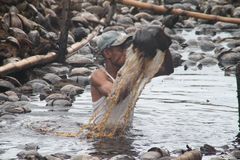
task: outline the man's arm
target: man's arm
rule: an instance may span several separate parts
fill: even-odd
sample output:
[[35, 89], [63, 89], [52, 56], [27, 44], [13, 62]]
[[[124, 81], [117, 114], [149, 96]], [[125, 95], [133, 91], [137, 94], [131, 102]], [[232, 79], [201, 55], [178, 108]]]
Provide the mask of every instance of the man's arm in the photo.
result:
[[108, 96], [111, 92], [113, 84], [108, 78], [102, 70], [97, 70], [93, 72], [90, 79], [91, 85], [91, 86], [95, 88], [101, 96]]
[[160, 76], [163, 75], [169, 75], [174, 72], [174, 68], [172, 60], [172, 57], [170, 52], [168, 48], [165, 52], [166, 53], [164, 61], [162, 66], [158, 72], [156, 73], [154, 77]]

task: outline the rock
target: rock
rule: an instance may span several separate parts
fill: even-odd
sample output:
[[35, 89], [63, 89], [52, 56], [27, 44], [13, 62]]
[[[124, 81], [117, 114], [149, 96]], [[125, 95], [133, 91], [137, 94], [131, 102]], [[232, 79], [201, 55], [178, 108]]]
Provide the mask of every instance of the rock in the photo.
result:
[[19, 101], [17, 102], [7, 102], [1, 105], [0, 104], [0, 109], [4, 111], [6, 113], [11, 113], [15, 114], [15, 113], [19, 114], [32, 112], [31, 111], [31, 110], [28, 106], [26, 102], [23, 102]]
[[47, 81], [49, 83], [54, 84], [60, 81], [62, 78], [57, 75], [53, 73], [48, 73], [43, 76], [43, 80]]
[[66, 100], [70, 101], [71, 99], [67, 96], [65, 94], [57, 93], [52, 93], [54, 94], [50, 94], [47, 98], [46, 96], [46, 100], [45, 98], [46, 102], [59, 99]]
[[36, 150], [40, 149], [38, 145], [34, 143], [28, 143], [27, 145], [26, 143], [24, 149], [27, 150], [33, 150], [38, 151]]
[[215, 48], [215, 44], [213, 42], [209, 41], [200, 41], [200, 43], [199, 44], [202, 51], [211, 51]]
[[84, 87], [87, 85], [89, 85], [90, 81], [89, 83], [89, 77], [83, 76], [72, 76], [74, 77], [69, 77], [69, 79], [77, 83], [79, 86]]
[[26, 94], [31, 94], [33, 92], [33, 88], [30, 84], [26, 84], [21, 87], [20, 88], [21, 93]]
[[113, 157], [108, 160], [134, 160], [136, 159], [127, 155], [117, 155]]
[[152, 21], [154, 18], [151, 14], [144, 12], [140, 12], [134, 15], [134, 16], [138, 21], [143, 18], [144, 19], [148, 21]]
[[204, 146], [200, 147], [200, 152], [201, 150], [202, 154], [209, 155], [215, 155], [217, 151], [216, 150], [214, 147], [207, 144], [204, 144]]
[[177, 67], [182, 65], [183, 60], [182, 59], [182, 55], [179, 54], [179, 53], [175, 51], [171, 51], [172, 58], [174, 67]]
[[0, 93], [0, 101], [9, 101], [9, 100], [8, 96], [2, 93]]
[[238, 159], [240, 159], [240, 150], [233, 150], [230, 154], [234, 157]]
[[61, 159], [50, 155], [46, 155], [44, 158], [47, 160], [63, 160]]
[[99, 158], [91, 156], [92, 155], [77, 155], [79, 156], [75, 156], [70, 159], [72, 160], [101, 160]]
[[235, 48], [240, 46], [240, 40], [234, 40], [230, 42], [226, 45], [230, 48]]
[[66, 59], [66, 62], [69, 64], [73, 66], [82, 67], [89, 65], [91, 65], [89, 66], [93, 65], [93, 61], [90, 59], [78, 54], [76, 54]]
[[31, 85], [33, 90], [32, 89], [33, 93], [49, 93], [51, 90], [50, 86], [45, 80], [39, 79], [35, 79], [33, 80], [32, 80], [26, 83], [30, 85]]
[[22, 151], [17, 154], [18, 159], [22, 159], [31, 160], [29, 159], [34, 160], [44, 160], [44, 156], [43, 158], [38, 152], [34, 150], [29, 150], [31, 151]]
[[240, 54], [236, 52], [233, 52], [229, 51], [231, 52], [226, 52], [219, 55], [217, 58], [218, 59], [220, 64], [224, 66], [234, 65], [237, 64], [238, 61], [240, 61]]
[[183, 1], [181, 0], [164, 0], [164, 4], [170, 4], [179, 3]]
[[61, 93], [66, 94], [70, 96], [73, 96], [83, 93], [84, 89], [80, 87], [72, 85], [73, 84], [68, 84], [70, 85], [66, 85], [60, 89]]
[[69, 76], [89, 76], [90, 75], [92, 71], [90, 69], [83, 67], [79, 68], [73, 68], [70, 72]]
[[118, 15], [116, 20], [117, 24], [129, 26], [132, 26], [134, 24], [132, 19], [130, 17], [121, 15]]
[[161, 158], [161, 154], [158, 152], [154, 151], [151, 151], [147, 152], [142, 155], [141, 155], [140, 159], [143, 160], [156, 160], [160, 158]]
[[0, 91], [3, 92], [10, 90], [15, 88], [15, 87], [11, 82], [1, 79], [0, 80]]
[[218, 22], [214, 24], [215, 27], [222, 30], [227, 29], [238, 29], [239, 28], [238, 24], [235, 24], [223, 22]]
[[207, 67], [212, 66], [213, 66], [217, 64], [218, 64], [218, 60], [216, 58], [212, 57], [204, 57], [204, 58], [200, 60], [197, 62], [197, 66], [199, 67], [199, 65], [205, 66], [209, 66]]
[[194, 39], [190, 39], [185, 42], [186, 43], [188, 47], [197, 47], [198, 45], [198, 41]]
[[195, 61], [187, 60], [183, 62], [182, 65], [184, 66], [184, 70], [186, 70], [190, 68], [192, 68], [196, 66], [196, 62]]
[[202, 53], [190, 52], [188, 56], [188, 58], [189, 60], [197, 62], [198, 61], [204, 58], [206, 55], [205, 53]]
[[17, 94], [13, 91], [6, 91], [5, 93], [8, 97], [9, 101], [15, 102], [20, 100]]
[[238, 7], [234, 9], [233, 13], [233, 17], [237, 17], [240, 18], [240, 7]]
[[57, 99], [55, 100], [51, 100], [47, 102], [46, 106], [58, 106], [62, 107], [63, 105], [63, 107], [72, 106], [72, 104], [69, 100], [61, 99]]
[[64, 76], [69, 73], [69, 69], [68, 67], [58, 63], [52, 63], [52, 64], [42, 67], [42, 70], [44, 70], [48, 73], [54, 73], [59, 76], [62, 77], [60, 76]]
[[70, 159], [71, 157], [72, 156], [62, 153], [54, 153], [56, 154], [52, 154], [50, 155], [61, 159]]

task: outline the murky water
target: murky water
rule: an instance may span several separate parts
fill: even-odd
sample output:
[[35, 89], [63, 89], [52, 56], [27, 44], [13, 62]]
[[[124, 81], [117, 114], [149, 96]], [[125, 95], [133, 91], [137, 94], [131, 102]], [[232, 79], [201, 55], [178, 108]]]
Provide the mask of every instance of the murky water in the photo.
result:
[[[38, 105], [33, 108], [31, 113], [17, 116], [13, 122], [5, 121], [0, 121], [0, 159], [7, 159], [16, 158], [16, 154], [23, 150], [25, 144], [30, 143], [36, 143], [40, 147], [39, 152], [43, 155], [57, 153], [65, 153], [70, 155], [74, 155], [82, 153], [90, 153], [94, 155], [100, 155], [103, 157], [110, 157], [117, 154], [128, 154], [136, 157], [143, 152], [154, 146], [167, 148], [170, 151], [184, 148], [187, 144], [194, 148], [198, 148], [206, 143], [215, 146], [230, 145], [234, 139], [238, 132], [238, 109], [237, 104], [236, 81], [234, 76], [230, 77], [226, 77], [219, 67], [215, 66], [210, 68], [204, 68], [196, 71], [192, 70], [183, 71], [183, 67], [176, 68], [173, 75], [154, 78], [145, 88], [136, 106], [134, 116], [133, 127], [127, 136], [119, 139], [109, 140], [89, 140], [85, 139], [60, 137], [47, 134], [43, 134], [45, 130], [39, 130], [39, 128], [50, 130], [54, 130], [70, 132], [77, 132], [82, 124], [86, 124], [91, 114], [92, 107], [89, 87], [87, 87], [84, 93], [78, 96], [72, 106], [68, 111], [57, 108], [54, 108], [55, 111], [49, 111], [53, 109], [46, 107], [44, 102], [40, 102], [37, 97], [33, 97], [33, 104]], [[209, 159], [208, 156], [203, 159]]]

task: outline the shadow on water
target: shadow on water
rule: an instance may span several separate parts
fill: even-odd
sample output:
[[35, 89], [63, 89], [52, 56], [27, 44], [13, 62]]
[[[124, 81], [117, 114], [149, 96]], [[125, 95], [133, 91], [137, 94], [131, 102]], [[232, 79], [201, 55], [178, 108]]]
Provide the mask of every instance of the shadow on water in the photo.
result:
[[109, 139], [110, 138], [99, 139], [92, 142], [93, 148], [95, 150], [94, 152], [90, 152], [90, 154], [101, 158], [109, 158], [115, 155], [123, 154], [127, 155], [131, 155], [135, 157], [137, 157], [139, 153], [137, 152], [133, 145], [134, 139], [130, 137], [126, 136], [122, 136], [124, 137], [113, 138]]

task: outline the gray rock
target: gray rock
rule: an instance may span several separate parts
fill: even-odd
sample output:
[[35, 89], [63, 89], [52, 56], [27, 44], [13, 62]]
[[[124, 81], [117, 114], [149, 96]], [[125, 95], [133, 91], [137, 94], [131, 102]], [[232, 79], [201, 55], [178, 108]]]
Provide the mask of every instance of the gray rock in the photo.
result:
[[28, 143], [27, 145], [26, 143], [24, 149], [27, 150], [33, 150], [38, 151], [36, 150], [40, 149], [38, 145], [34, 143]]
[[54, 153], [56, 154], [52, 154], [50, 155], [58, 158], [62, 159], [66, 160], [64, 159], [70, 159], [71, 157], [72, 156], [62, 153]]
[[85, 87], [87, 85], [89, 85], [89, 77], [83, 76], [72, 76], [74, 77], [69, 77], [69, 79], [75, 82], [80, 86]]
[[235, 24], [223, 22], [218, 22], [214, 24], [215, 27], [222, 30], [225, 29], [238, 29], [239, 28], [238, 24]]
[[218, 59], [220, 64], [222, 64], [224, 66], [234, 65], [237, 64], [238, 61], [240, 61], [240, 54], [236, 52], [228, 52], [226, 53], [221, 54], [217, 57]]
[[48, 101], [46, 105], [49, 106], [64, 106], [62, 107], [68, 106], [72, 106], [72, 104], [69, 100], [61, 99], [55, 99], [57, 100], [52, 100]]
[[204, 58], [206, 55], [205, 53], [201, 53], [191, 52], [190, 54], [189, 52], [188, 58], [189, 60], [197, 62], [198, 61]]
[[209, 66], [213, 66], [217, 64], [218, 64], [218, 60], [216, 58], [212, 57], [204, 57], [204, 58], [200, 60], [197, 62], [197, 66], [199, 67], [199, 65], [206, 66], [211, 67]]
[[147, 152], [142, 155], [141, 155], [140, 159], [143, 160], [156, 160], [160, 158], [161, 158], [161, 154], [159, 152], [155, 151], [151, 151]]
[[204, 146], [200, 147], [200, 150], [202, 154], [209, 155], [215, 155], [217, 151], [216, 150], [214, 147], [207, 144], [204, 144]]
[[48, 73], [44, 75], [43, 80], [44, 80], [52, 84], [54, 84], [60, 81], [62, 78], [57, 75], [53, 73]]
[[238, 7], [234, 9], [233, 13], [233, 17], [237, 17], [240, 18], [240, 7]]
[[170, 4], [179, 3], [183, 1], [181, 0], [164, 0], [164, 4]]
[[117, 155], [113, 157], [108, 160], [134, 160], [136, 159], [127, 155]]
[[69, 76], [88, 76], [93, 72], [91, 70], [85, 67], [82, 67], [78, 68], [73, 68], [70, 72]]
[[8, 97], [9, 101], [15, 102], [20, 100], [20, 99], [17, 94], [13, 91], [6, 91], [5, 93]]
[[213, 42], [209, 41], [200, 41], [200, 43], [199, 44], [202, 51], [211, 51], [215, 48], [215, 44]]
[[44, 70], [49, 73], [54, 73], [59, 76], [64, 76], [69, 73], [69, 68], [66, 66], [61, 65], [63, 64], [55, 63], [51, 63], [53, 64], [42, 67], [42, 70]]
[[0, 91], [3, 92], [9, 90], [16, 88], [15, 87], [11, 82], [1, 79], [0, 80]]
[[235, 48], [240, 46], [240, 40], [234, 40], [230, 42], [226, 45], [230, 48]]
[[52, 93], [54, 94], [50, 94], [47, 98], [46, 96], [46, 100], [45, 98], [46, 102], [53, 100], [62, 99], [62, 100], [66, 100], [70, 101], [71, 99], [67, 96], [65, 94], [57, 93]]
[[90, 59], [84, 56], [77, 54], [74, 55], [66, 59], [66, 62], [71, 65], [74, 66], [83, 67], [89, 65], [93, 65], [93, 60]]
[[0, 101], [9, 101], [9, 100], [8, 96], [2, 93], [0, 93]]
[[70, 85], [66, 85], [60, 89], [61, 93], [66, 94], [70, 96], [73, 96], [83, 93], [84, 89], [80, 87], [72, 85], [73, 84], [68, 84]]
[[235, 150], [230, 153], [233, 157], [234, 157], [238, 159], [240, 159], [240, 150]]
[[71, 160], [101, 160], [99, 158], [91, 156], [92, 155], [78, 155], [73, 157], [72, 156]]
[[23, 159], [30, 160], [28, 159], [35, 160], [44, 160], [44, 156], [43, 158], [37, 151], [33, 150], [28, 150], [30, 151], [22, 151], [17, 154], [18, 159]]
[[47, 160], [63, 160], [61, 159], [50, 155], [46, 155], [44, 158]]
[[28, 106], [26, 102], [23, 102], [19, 101], [17, 102], [5, 102], [4, 104], [0, 105], [0, 110], [4, 111], [6, 113], [14, 113], [12, 114], [19, 113], [17, 114], [27, 113], [31, 112], [31, 110]]

